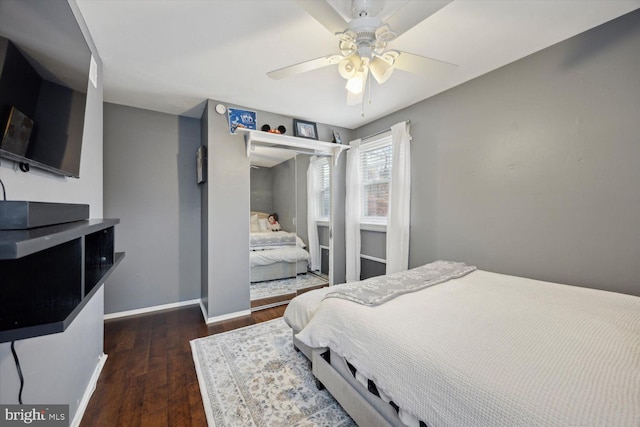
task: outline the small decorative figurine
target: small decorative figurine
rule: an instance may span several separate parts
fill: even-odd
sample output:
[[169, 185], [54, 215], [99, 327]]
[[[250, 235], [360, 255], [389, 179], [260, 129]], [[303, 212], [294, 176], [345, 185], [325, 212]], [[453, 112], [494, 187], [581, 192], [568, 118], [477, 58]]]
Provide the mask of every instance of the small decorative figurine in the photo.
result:
[[261, 128], [262, 131], [277, 134], [285, 134], [286, 132], [286, 128], [282, 125], [278, 126], [278, 128], [272, 129], [271, 128], [269, 124], [264, 124]]
[[280, 231], [281, 227], [278, 221], [278, 217], [277, 213], [272, 213], [274, 214], [269, 215], [268, 220], [269, 224], [268, 226], [271, 231]]

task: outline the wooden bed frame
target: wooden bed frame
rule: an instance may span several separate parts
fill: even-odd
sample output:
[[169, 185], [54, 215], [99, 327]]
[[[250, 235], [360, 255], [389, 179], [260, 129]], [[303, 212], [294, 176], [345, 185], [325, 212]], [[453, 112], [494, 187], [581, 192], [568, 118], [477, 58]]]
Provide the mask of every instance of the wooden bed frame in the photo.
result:
[[370, 392], [352, 376], [344, 359], [327, 348], [312, 348], [299, 341], [295, 336], [299, 331], [293, 330], [293, 342], [294, 348], [304, 354], [312, 362], [312, 372], [320, 389], [326, 388], [336, 400], [359, 426], [383, 426], [406, 427], [393, 407]]

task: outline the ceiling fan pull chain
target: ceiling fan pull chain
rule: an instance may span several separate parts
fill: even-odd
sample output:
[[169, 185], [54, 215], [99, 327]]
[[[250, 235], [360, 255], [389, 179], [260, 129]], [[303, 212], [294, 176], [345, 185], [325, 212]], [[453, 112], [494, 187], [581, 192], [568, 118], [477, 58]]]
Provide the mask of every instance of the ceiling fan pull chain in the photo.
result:
[[[367, 68], [364, 76], [364, 80], [362, 83], [362, 89], [363, 101], [361, 101], [361, 117], [365, 117], [364, 110], [364, 96], [366, 92], [367, 87], [366, 86], [369, 75], [369, 69]], [[370, 80], [369, 83], [369, 102], [370, 100]]]

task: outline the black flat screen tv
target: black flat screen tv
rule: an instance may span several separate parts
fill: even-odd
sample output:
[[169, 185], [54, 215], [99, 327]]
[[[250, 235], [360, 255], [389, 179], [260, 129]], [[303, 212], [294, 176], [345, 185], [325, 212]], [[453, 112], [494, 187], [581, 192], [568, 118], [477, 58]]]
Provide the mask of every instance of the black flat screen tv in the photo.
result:
[[18, 0], [0, 0], [0, 157], [19, 163], [24, 171], [24, 164], [61, 175], [79, 178], [87, 92], [91, 54], [72, 10], [67, 0], [28, 1]]

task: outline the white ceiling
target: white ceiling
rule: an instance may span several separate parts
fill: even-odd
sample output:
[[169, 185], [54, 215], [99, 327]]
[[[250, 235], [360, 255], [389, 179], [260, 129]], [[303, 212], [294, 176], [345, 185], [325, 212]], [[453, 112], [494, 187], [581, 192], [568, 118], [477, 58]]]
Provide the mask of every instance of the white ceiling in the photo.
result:
[[[200, 118], [205, 98], [216, 99], [227, 103], [348, 128], [355, 128], [531, 54], [640, 7], [640, 0], [455, 0], [390, 43], [389, 47], [457, 64], [459, 68], [449, 79], [435, 80], [397, 70], [385, 84], [379, 85], [373, 80], [371, 87], [371, 104], [365, 102], [363, 118], [360, 106], [347, 106], [344, 85], [335, 65], [282, 80], [273, 80], [265, 76], [267, 72], [311, 59], [338, 52], [336, 37], [291, 0], [196, 0], [77, 0], [104, 64], [104, 101], [175, 114]], [[343, 16], [348, 8], [348, 0], [328, 0]], [[390, 9], [401, 7], [407, 0], [392, 0]]]

